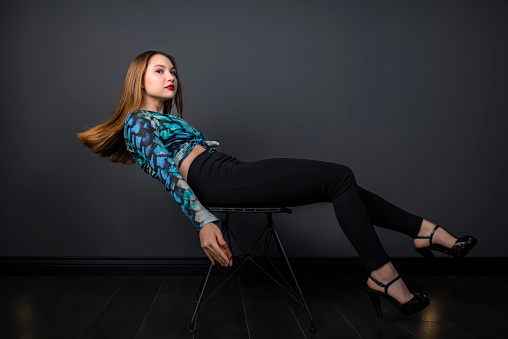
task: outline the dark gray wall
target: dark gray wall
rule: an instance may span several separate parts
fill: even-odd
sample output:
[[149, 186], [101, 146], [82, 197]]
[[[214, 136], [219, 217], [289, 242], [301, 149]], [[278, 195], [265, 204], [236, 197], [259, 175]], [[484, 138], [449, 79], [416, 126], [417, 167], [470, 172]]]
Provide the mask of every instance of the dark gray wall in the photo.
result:
[[[209, 138], [221, 142], [220, 150], [246, 160], [274, 157], [300, 157], [338, 162], [352, 167], [360, 184], [408, 210], [446, 226], [454, 235], [475, 234], [480, 241], [472, 256], [507, 256], [508, 220], [506, 137], [507, 115], [507, 1], [205, 1], [101, 1], [59, 2], [19, 1], [1, 5], [1, 94], [2, 98], [0, 256], [202, 256], [195, 230], [162, 185], [135, 166], [122, 166], [106, 161], [81, 146], [75, 135], [101, 121], [116, 103], [129, 62], [142, 51], [158, 48], [176, 56], [184, 90], [186, 119]], [[356, 256], [334, 218], [331, 204], [318, 204], [296, 208], [293, 215], [275, 217], [292, 256]], [[380, 236], [391, 256], [414, 256], [410, 238], [379, 229]], [[237, 221], [247, 228], [254, 222], [242, 217]]]

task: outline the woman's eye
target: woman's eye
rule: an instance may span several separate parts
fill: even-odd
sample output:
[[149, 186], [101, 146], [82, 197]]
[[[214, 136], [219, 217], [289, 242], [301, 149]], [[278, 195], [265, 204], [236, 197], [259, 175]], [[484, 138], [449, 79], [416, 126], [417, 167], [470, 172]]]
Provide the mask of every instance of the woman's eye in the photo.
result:
[[176, 72], [174, 71], [169, 72], [174, 76], [176, 76]]
[[164, 71], [161, 69], [156, 70], [157, 73], [162, 74]]

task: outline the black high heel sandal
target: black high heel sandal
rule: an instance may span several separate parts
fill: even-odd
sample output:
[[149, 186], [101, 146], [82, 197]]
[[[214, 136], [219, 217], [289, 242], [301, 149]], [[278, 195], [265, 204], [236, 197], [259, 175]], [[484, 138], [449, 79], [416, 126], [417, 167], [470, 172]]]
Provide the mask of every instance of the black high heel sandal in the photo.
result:
[[400, 304], [396, 299], [388, 295], [387, 291], [389, 286], [399, 279], [400, 279], [400, 274], [398, 276], [386, 284], [384, 284], [378, 281], [371, 276], [368, 277], [373, 281], [379, 286], [384, 288], [384, 293], [370, 289], [367, 285], [366, 291], [374, 307], [379, 318], [382, 318], [382, 311], [380, 301], [380, 296], [384, 297], [395, 305], [403, 315], [410, 315], [418, 312], [424, 309], [429, 305], [430, 301], [427, 297], [419, 293], [413, 293], [413, 298], [404, 304]]
[[439, 266], [436, 259], [431, 251], [434, 250], [444, 253], [453, 257], [454, 258], [461, 258], [468, 254], [471, 249], [476, 245], [477, 239], [470, 235], [467, 235], [457, 239], [456, 243], [451, 248], [447, 248], [441, 245], [432, 243], [433, 236], [435, 232], [440, 226], [438, 224], [432, 231], [429, 236], [416, 236], [415, 239], [429, 239], [429, 246], [421, 248], [415, 248], [416, 251], [424, 257], [432, 262], [436, 265]]

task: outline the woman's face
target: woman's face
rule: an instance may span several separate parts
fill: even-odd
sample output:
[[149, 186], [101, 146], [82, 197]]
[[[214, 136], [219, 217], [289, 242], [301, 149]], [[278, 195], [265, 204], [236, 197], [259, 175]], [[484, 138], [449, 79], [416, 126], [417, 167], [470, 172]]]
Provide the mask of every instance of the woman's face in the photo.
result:
[[167, 57], [159, 54], [156, 54], [151, 57], [146, 68], [142, 86], [143, 90], [143, 100], [145, 104], [151, 103], [157, 105], [175, 97], [177, 89], [176, 69]]

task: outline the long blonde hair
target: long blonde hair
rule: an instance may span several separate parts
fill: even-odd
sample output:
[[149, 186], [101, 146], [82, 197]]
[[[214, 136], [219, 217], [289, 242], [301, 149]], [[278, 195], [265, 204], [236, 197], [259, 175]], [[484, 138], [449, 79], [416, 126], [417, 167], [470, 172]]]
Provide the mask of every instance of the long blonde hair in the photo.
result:
[[[142, 81], [150, 58], [154, 55], [160, 54], [167, 57], [171, 61], [176, 71], [177, 68], [174, 58], [170, 55], [159, 51], [147, 51], [137, 56], [130, 65], [127, 73], [119, 100], [110, 118], [103, 123], [84, 132], [76, 134], [84, 146], [88, 147], [94, 152], [99, 154], [103, 157], [108, 157], [110, 161], [126, 164], [132, 164], [134, 160], [125, 147], [124, 134], [123, 132], [125, 120], [130, 113], [140, 108], [142, 100]], [[183, 105], [181, 84], [177, 71], [176, 76], [178, 83], [175, 99], [176, 107], [180, 118], [182, 118]], [[169, 114], [174, 103], [172, 99], [165, 101], [163, 113]]]

